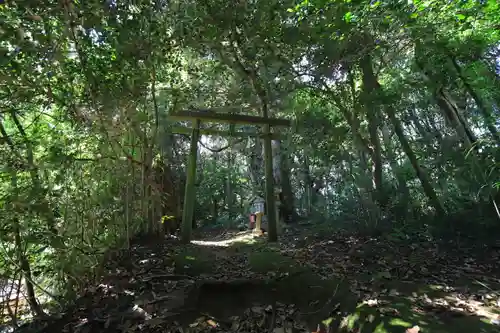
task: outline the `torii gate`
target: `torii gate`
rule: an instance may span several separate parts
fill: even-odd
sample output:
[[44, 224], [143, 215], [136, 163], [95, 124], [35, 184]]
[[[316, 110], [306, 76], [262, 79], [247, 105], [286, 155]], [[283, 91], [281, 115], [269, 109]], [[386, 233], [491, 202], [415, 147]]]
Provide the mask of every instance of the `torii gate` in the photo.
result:
[[[282, 138], [279, 134], [271, 132], [271, 127], [291, 127], [291, 120], [278, 118], [262, 117], [240, 114], [236, 114], [218, 113], [210, 108], [206, 110], [186, 111], [175, 112], [169, 115], [169, 119], [180, 120], [188, 120], [192, 121], [192, 128], [190, 132], [188, 128], [182, 127], [174, 127], [172, 132], [179, 134], [191, 134], [190, 152], [188, 160], [182, 221], [182, 230], [181, 235], [182, 241], [188, 243], [191, 239], [192, 227], [192, 223], [195, 201], [195, 184], [198, 146], [199, 134], [241, 137], [264, 137], [265, 188], [265, 197], [268, 214], [268, 239], [272, 242], [277, 241], [277, 219], [276, 214], [271, 213], [276, 211], [275, 201], [271, 140]], [[232, 124], [246, 124], [262, 126], [264, 127], [261, 133], [255, 133], [226, 131], [222, 131], [207, 129], [200, 129], [201, 121]]]

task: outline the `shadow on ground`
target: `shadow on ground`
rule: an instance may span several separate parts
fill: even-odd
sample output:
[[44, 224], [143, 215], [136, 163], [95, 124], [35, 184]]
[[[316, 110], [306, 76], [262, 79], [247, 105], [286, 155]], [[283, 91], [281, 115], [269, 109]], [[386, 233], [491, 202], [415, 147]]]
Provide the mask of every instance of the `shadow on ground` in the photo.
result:
[[339, 233], [321, 237], [312, 231], [300, 233], [295, 229], [285, 234], [280, 245], [267, 244], [263, 237], [255, 238], [248, 232], [225, 232], [207, 239], [200, 239], [186, 246], [173, 239], [140, 239], [135, 241], [131, 249], [118, 252], [106, 265], [107, 272], [98, 286], [93, 286], [58, 318], [24, 327], [21, 331], [46, 333], [63, 332], [287, 332], [403, 332], [418, 325], [420, 332], [500, 332], [500, 326], [496, 326], [500, 302], [499, 283], [496, 264], [499, 254], [491, 251], [485, 261], [467, 251], [467, 255], [456, 249], [445, 252], [433, 244], [411, 244]]

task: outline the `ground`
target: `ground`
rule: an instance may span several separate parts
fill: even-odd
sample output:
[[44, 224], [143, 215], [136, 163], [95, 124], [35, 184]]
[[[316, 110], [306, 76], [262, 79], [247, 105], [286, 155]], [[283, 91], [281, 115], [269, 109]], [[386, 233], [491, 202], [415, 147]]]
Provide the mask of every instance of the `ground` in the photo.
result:
[[[279, 244], [268, 244], [263, 237], [254, 238], [251, 233], [215, 230], [187, 246], [173, 239], [137, 239], [131, 249], [119, 251], [106, 265], [106, 272], [100, 284], [92, 287], [57, 319], [38, 324], [38, 333], [73, 332], [85, 333], [90, 332], [257, 332], [355, 332], [360, 333], [407, 332], [412, 333], [441, 332], [466, 333], [499, 332], [500, 288], [499, 249], [494, 246], [472, 245], [456, 240], [449, 242], [430, 239], [425, 235], [413, 235], [411, 243], [404, 234], [383, 234], [376, 237], [309, 227], [298, 226], [286, 230]], [[22, 331], [34, 331], [32, 325]]]

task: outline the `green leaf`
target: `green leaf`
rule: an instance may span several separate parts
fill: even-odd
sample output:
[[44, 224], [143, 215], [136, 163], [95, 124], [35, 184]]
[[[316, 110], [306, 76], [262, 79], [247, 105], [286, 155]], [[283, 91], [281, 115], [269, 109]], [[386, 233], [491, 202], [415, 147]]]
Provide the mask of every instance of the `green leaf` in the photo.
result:
[[491, 12], [498, 10], [499, 6], [500, 6], [497, 0], [488, 0], [487, 6], [486, 7], [486, 11]]
[[463, 14], [457, 14], [456, 17], [460, 20], [465, 20], [466, 18], [467, 17]]
[[351, 12], [347, 12], [344, 16], [344, 20], [347, 22], [351, 22], [352, 20], [353, 15], [352, 14]]

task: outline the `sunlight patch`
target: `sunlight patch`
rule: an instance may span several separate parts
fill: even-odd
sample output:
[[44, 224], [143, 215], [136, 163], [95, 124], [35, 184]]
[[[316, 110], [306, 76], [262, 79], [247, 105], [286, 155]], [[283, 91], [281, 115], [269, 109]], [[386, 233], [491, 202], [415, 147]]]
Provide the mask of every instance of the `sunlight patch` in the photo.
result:
[[236, 243], [245, 243], [250, 244], [254, 242], [255, 242], [254, 237], [252, 234], [244, 234], [226, 240], [216, 241], [207, 241], [195, 240], [190, 242], [193, 244], [204, 246], [210, 246], [227, 247], [232, 245]]
[[382, 322], [380, 323], [379, 323], [375, 329], [374, 333], [388, 333], [388, 331], [385, 327], [384, 323]]
[[394, 318], [390, 321], [390, 325], [394, 326], [411, 327], [412, 325], [410, 323], [403, 320], [399, 318]]
[[97, 287], [102, 288], [103, 291], [107, 292], [113, 290], [114, 288], [113, 286], [105, 284], [99, 284], [99, 286]]

